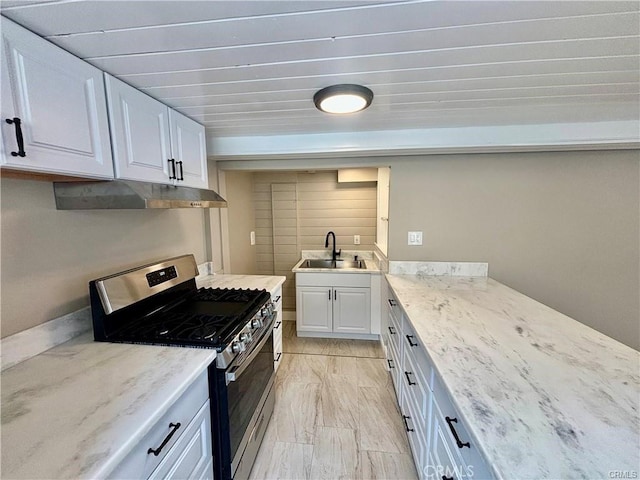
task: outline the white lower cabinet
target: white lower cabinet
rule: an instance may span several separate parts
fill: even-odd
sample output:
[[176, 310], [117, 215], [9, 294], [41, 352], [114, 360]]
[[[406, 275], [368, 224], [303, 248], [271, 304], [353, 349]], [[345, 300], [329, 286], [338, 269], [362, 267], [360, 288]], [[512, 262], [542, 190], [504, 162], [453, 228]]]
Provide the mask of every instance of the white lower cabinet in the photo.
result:
[[306, 333], [316, 336], [324, 335], [345, 338], [353, 337], [358, 338], [366, 338], [371, 335], [371, 298], [370, 275], [344, 274], [303, 274], [297, 273], [296, 278], [297, 303], [296, 301], [297, 329], [298, 334], [302, 336]]
[[433, 368], [427, 350], [422, 344], [409, 319], [402, 311], [395, 296], [390, 291], [388, 329], [384, 336], [387, 347], [387, 359], [415, 464], [419, 477], [426, 480], [493, 479], [492, 474], [484, 459], [471, 439], [465, 426], [440, 378]]
[[131, 451], [108, 477], [114, 479], [213, 479], [211, 421], [207, 372], [205, 371], [151, 428], [149, 432]]

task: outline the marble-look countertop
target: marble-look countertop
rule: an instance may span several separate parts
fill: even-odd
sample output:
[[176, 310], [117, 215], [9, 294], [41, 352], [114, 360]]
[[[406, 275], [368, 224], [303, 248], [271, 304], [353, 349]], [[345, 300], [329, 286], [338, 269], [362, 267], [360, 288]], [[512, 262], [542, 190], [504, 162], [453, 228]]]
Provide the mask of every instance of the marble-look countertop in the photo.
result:
[[[57, 479], [104, 478], [114, 469], [200, 374], [204, 372], [215, 358], [216, 350], [94, 342], [92, 333], [86, 333], [9, 368], [2, 372], [1, 462], [2, 478]], [[264, 289], [273, 292], [286, 278], [278, 276], [206, 275], [198, 278], [199, 286]]]
[[217, 274], [199, 277], [197, 280], [198, 287], [225, 288], [260, 289], [268, 290], [272, 295], [277, 288], [283, 284], [287, 277], [281, 276], [249, 275], [227, 274]]
[[640, 353], [490, 278], [410, 275], [387, 275], [388, 282], [417, 333], [475, 441], [498, 476], [503, 478], [560, 479], [583, 478], [638, 478], [640, 457]]

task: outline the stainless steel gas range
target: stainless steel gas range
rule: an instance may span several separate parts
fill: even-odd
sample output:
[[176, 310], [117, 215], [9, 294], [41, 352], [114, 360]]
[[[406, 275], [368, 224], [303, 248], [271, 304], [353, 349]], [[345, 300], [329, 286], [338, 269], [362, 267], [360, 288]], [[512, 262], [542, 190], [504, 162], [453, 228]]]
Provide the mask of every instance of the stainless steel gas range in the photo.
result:
[[193, 255], [184, 255], [153, 264], [145, 265], [92, 281], [89, 285], [95, 341], [148, 344], [217, 349], [216, 363], [209, 368], [210, 403], [212, 411], [212, 425], [214, 472], [217, 479], [247, 479], [274, 407], [273, 327], [276, 314], [268, 292], [263, 290], [198, 288], [195, 281], [198, 271]]

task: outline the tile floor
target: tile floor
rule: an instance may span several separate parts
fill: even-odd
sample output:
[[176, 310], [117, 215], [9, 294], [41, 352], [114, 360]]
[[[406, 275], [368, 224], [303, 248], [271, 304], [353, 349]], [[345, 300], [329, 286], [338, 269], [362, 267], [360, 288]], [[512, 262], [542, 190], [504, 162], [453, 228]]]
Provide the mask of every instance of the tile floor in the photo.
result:
[[276, 406], [251, 474], [251, 479], [415, 479], [417, 477], [389, 375], [385, 368], [383, 353], [377, 341], [368, 341], [298, 338], [295, 333], [295, 322], [284, 322], [283, 341], [284, 356], [276, 380]]

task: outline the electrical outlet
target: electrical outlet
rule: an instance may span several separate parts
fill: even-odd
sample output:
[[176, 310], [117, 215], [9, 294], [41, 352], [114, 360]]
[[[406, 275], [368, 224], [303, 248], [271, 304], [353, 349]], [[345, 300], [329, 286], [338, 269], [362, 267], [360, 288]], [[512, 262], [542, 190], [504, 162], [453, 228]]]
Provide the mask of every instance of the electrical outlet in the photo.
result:
[[408, 232], [408, 245], [411, 245], [416, 246], [414, 245], [421, 246], [422, 244], [422, 236], [423, 232], [419, 231], [410, 232], [412, 231]]
[[250, 234], [250, 245], [253, 246], [257, 243], [256, 242], [255, 231], [251, 231]]
[[360, 245], [360, 235], [354, 235], [354, 245]]

